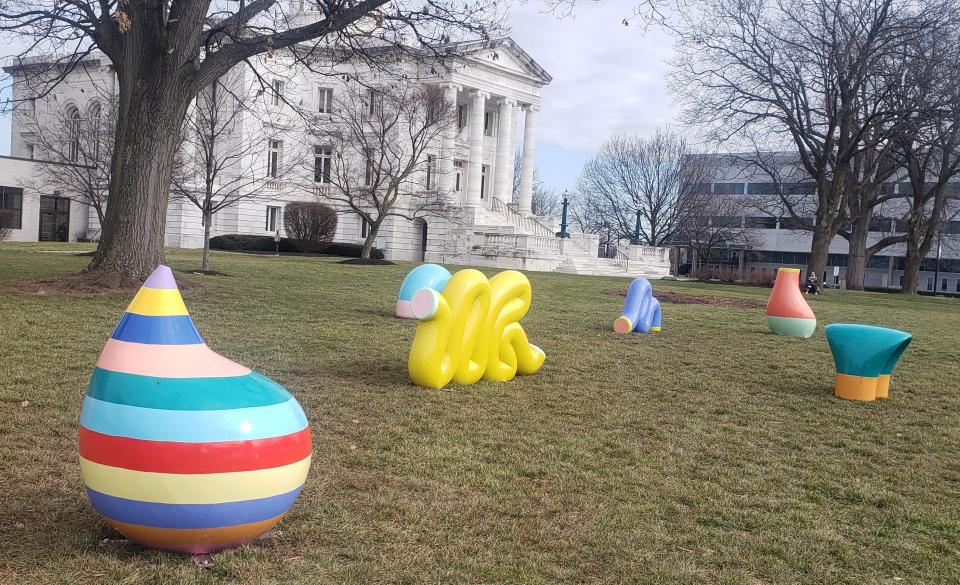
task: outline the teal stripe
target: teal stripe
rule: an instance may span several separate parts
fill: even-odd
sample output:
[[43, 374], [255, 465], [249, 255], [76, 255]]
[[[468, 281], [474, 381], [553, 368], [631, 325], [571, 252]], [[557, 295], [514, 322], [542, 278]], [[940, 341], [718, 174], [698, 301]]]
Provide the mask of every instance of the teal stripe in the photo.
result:
[[144, 440], [200, 443], [249, 440], [269, 438], [298, 432], [307, 426], [305, 415], [297, 402], [292, 398], [285, 402], [268, 406], [222, 410], [162, 410], [117, 404], [85, 396], [80, 421], [87, 429], [105, 434]]
[[94, 371], [86, 395], [102, 401], [145, 408], [172, 410], [221, 410], [265, 406], [287, 401], [292, 397], [284, 388], [272, 380], [256, 372], [241, 376], [228, 377], [180, 378], [162, 378], [110, 371], [97, 367]]
[[816, 329], [816, 319], [799, 318], [768, 316], [768, 325], [772, 332], [778, 335], [804, 338], [808, 338], [813, 334]]

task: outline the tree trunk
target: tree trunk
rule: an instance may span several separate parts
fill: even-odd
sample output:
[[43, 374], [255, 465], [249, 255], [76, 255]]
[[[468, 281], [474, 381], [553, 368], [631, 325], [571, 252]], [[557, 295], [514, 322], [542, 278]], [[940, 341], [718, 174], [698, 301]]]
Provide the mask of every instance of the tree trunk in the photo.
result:
[[368, 234], [364, 242], [361, 253], [361, 259], [370, 259], [372, 249], [377, 237], [382, 221], [383, 220], [379, 219], [372, 223], [368, 232]]
[[869, 231], [870, 220], [868, 216], [855, 219], [852, 225], [850, 236], [848, 240], [848, 264], [845, 278], [847, 289], [860, 291], [864, 289], [865, 270], [868, 259], [866, 251], [866, 243]]
[[817, 275], [818, 281], [822, 281], [826, 269], [829, 251], [829, 246], [834, 236], [834, 232], [819, 224], [814, 228], [812, 240], [811, 249], [808, 264], [808, 270], [807, 274], [813, 273]]
[[201, 270], [205, 271], [209, 271], [210, 238], [212, 215], [209, 211], [204, 211], [204, 242], [203, 246]]
[[179, 143], [179, 134], [192, 94], [190, 85], [151, 60], [146, 54], [138, 52], [129, 56], [118, 69], [119, 106], [115, 144], [106, 211], [98, 248], [86, 271], [108, 278], [124, 278], [143, 279], [164, 261], [164, 232], [174, 156]]
[[908, 242], [906, 252], [903, 279], [901, 294], [910, 295], [916, 295], [919, 277], [919, 272], [923, 258], [923, 256], [914, 242]]

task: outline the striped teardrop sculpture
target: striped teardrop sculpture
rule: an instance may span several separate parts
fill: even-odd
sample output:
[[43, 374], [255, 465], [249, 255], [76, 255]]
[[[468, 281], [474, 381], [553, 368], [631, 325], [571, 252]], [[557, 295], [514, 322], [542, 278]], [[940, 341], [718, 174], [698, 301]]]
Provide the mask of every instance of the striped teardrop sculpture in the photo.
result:
[[306, 479], [311, 459], [311, 439], [307, 420], [298, 402], [279, 384], [214, 352], [204, 343], [186, 309], [170, 268], [161, 265], [153, 272], [128, 307], [100, 355], [83, 402], [79, 440], [80, 466], [90, 503], [108, 524], [129, 538], [147, 547], [202, 554], [230, 547], [256, 539], [278, 522], [294, 503]]

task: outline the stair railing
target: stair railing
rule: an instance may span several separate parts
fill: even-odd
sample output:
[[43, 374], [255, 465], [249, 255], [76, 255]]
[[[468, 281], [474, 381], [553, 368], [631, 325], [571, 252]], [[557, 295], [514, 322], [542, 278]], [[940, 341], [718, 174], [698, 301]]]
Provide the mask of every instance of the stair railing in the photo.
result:
[[556, 237], [553, 229], [533, 218], [524, 216], [497, 197], [493, 197], [491, 209], [495, 212], [502, 214], [515, 226], [527, 232], [537, 236], [548, 237]]

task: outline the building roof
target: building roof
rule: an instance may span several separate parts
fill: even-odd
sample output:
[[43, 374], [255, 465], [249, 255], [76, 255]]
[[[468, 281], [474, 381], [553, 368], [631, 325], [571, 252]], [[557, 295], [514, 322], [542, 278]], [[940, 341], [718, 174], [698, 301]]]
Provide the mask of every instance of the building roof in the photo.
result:
[[460, 41], [443, 44], [436, 47], [440, 49], [448, 48], [454, 49], [459, 53], [466, 55], [490, 49], [505, 48], [512, 52], [519, 60], [531, 76], [542, 80], [545, 84], [552, 81], [552, 76], [515, 42], [512, 38], [506, 36], [500, 38], [485, 40]]

